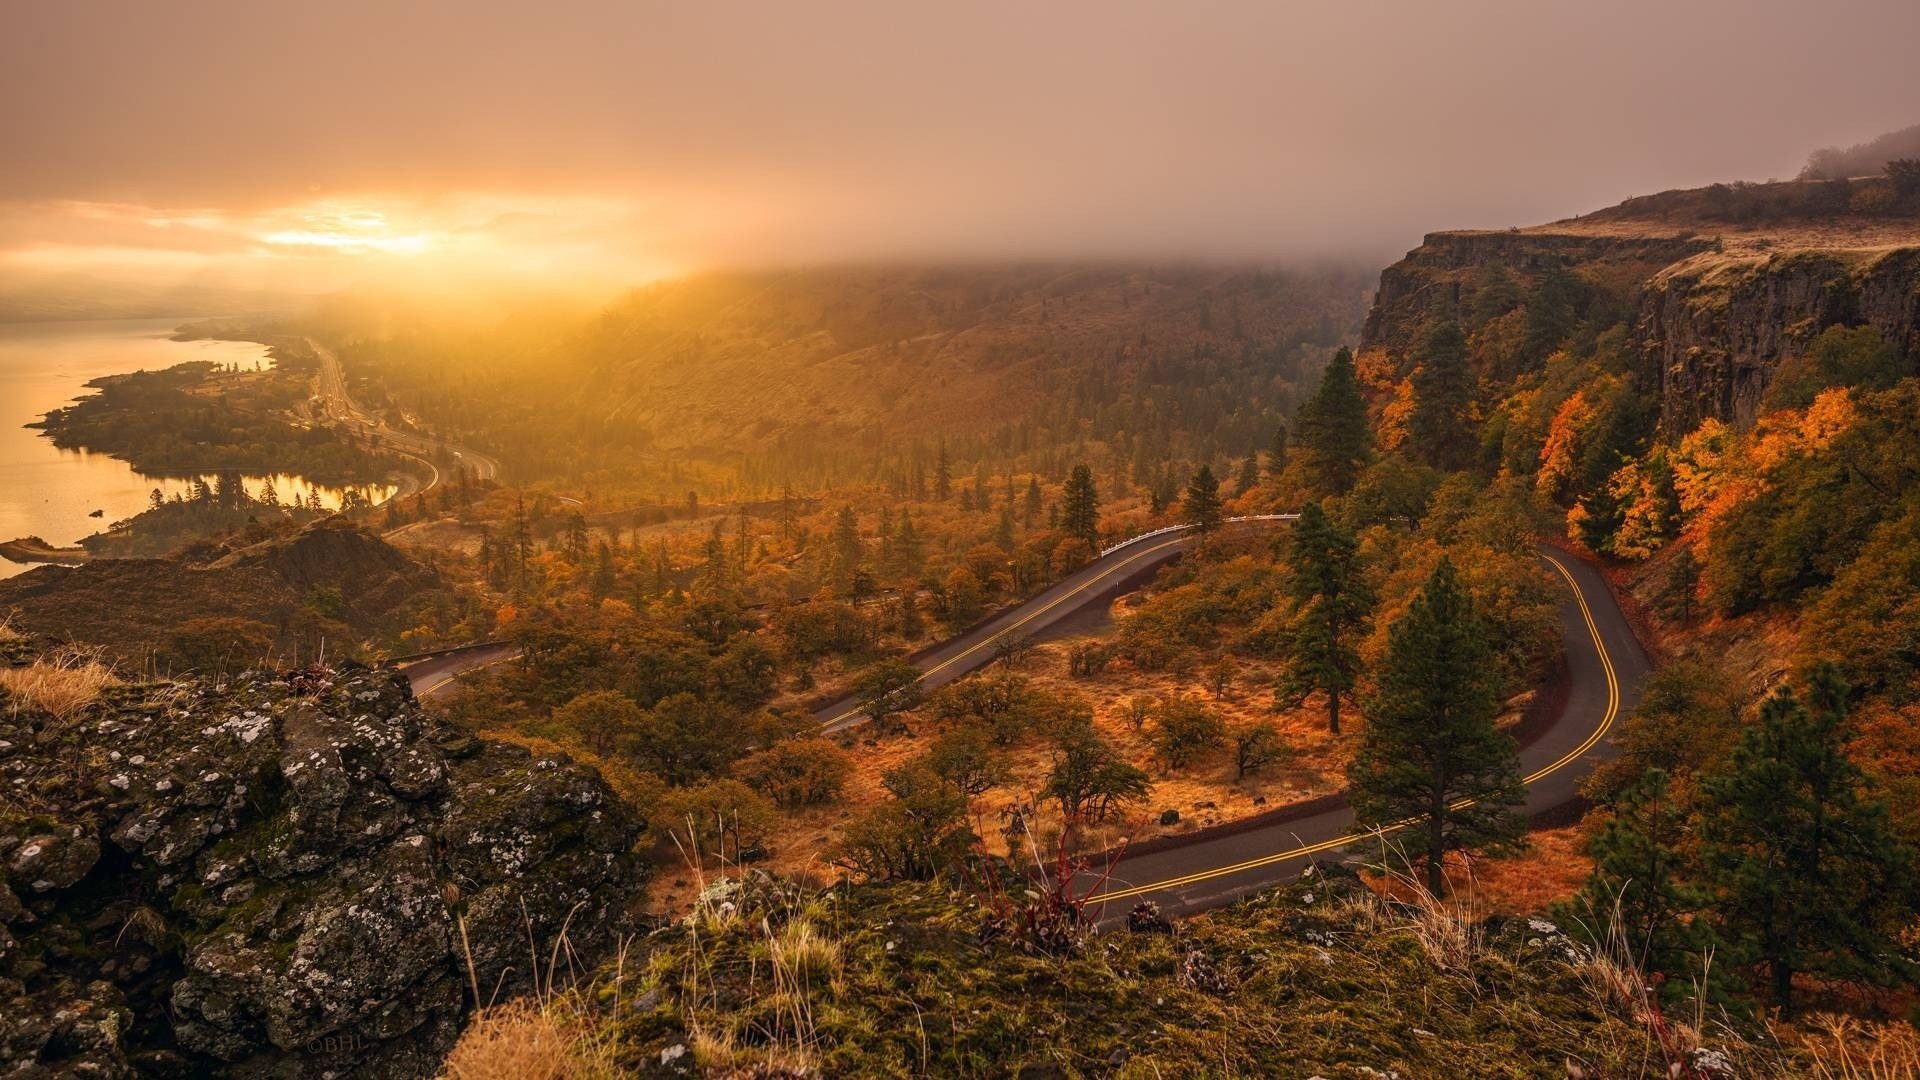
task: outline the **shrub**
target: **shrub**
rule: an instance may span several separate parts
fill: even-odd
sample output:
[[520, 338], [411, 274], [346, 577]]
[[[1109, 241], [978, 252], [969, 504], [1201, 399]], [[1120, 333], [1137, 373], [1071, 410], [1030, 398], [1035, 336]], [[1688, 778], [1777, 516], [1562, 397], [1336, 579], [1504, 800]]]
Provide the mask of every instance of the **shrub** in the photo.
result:
[[730, 779], [713, 779], [691, 787], [673, 790], [663, 799], [662, 814], [664, 828], [690, 856], [734, 861], [761, 848], [777, 814], [769, 802], [746, 784]]
[[1156, 752], [1170, 769], [1184, 768], [1202, 755], [1223, 745], [1226, 738], [1226, 728], [1221, 718], [1196, 700], [1183, 696], [1176, 696], [1163, 701], [1156, 712], [1155, 725], [1149, 738]]
[[740, 761], [735, 770], [739, 778], [783, 808], [813, 805], [837, 799], [852, 769], [848, 754], [823, 737], [813, 736], [782, 739]]

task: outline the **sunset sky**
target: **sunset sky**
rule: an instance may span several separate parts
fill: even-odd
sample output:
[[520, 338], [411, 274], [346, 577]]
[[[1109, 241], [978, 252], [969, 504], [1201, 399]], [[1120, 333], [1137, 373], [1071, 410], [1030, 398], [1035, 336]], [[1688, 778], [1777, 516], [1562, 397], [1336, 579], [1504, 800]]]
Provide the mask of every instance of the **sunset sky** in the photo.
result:
[[1389, 258], [1430, 229], [1552, 220], [1654, 189], [1791, 175], [1814, 146], [1851, 143], [1920, 120], [1920, 83], [1910, 50], [1920, 35], [1920, 6], [1910, 0], [1587, 4], [983, 3], [608, 3], [10, 4], [0, 42], [0, 272], [212, 276], [277, 287], [325, 288], [377, 274], [628, 282], [705, 265], [850, 258], [1159, 255]]

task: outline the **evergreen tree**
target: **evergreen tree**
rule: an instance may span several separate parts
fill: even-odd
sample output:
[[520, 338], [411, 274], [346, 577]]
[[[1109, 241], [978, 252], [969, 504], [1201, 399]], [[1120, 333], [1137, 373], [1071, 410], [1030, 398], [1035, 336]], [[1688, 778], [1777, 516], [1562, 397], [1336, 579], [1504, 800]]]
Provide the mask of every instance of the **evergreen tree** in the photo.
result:
[[1805, 704], [1784, 686], [1764, 703], [1758, 724], [1748, 727], [1721, 770], [1701, 778], [1703, 857], [1722, 936], [1736, 960], [1764, 969], [1771, 1000], [1784, 1013], [1791, 1011], [1794, 975], [1801, 973], [1884, 983], [1916, 974], [1890, 933], [1912, 912], [1914, 854], [1890, 832], [1884, 803], [1867, 798], [1863, 772], [1848, 757], [1847, 689], [1833, 665], [1824, 664], [1812, 675]]
[[1285, 470], [1288, 460], [1288, 431], [1285, 425], [1279, 425], [1275, 430], [1275, 434], [1267, 452], [1266, 473], [1271, 478], [1278, 478]]
[[1701, 578], [1700, 566], [1691, 546], [1681, 547], [1672, 562], [1660, 595], [1661, 605], [1669, 615], [1684, 624], [1691, 623]]
[[950, 497], [952, 489], [952, 475], [950, 459], [943, 440], [938, 447], [934, 475], [933, 496], [938, 501], [944, 501]]
[[1208, 465], [1203, 464], [1191, 477], [1182, 501], [1182, 510], [1186, 521], [1194, 527], [1196, 533], [1204, 538], [1219, 527], [1222, 521], [1222, 501], [1219, 494], [1219, 482]]
[[1611, 944], [1605, 938], [1617, 924], [1624, 938], [1621, 942], [1641, 972], [1662, 978], [1663, 995], [1673, 997], [1703, 968], [1697, 959], [1712, 945], [1707, 922], [1690, 917], [1704, 906], [1704, 892], [1685, 880], [1686, 864], [1681, 850], [1689, 828], [1687, 809], [1673, 800], [1667, 771], [1653, 767], [1623, 793], [1597, 833], [1587, 843], [1586, 852], [1594, 861], [1593, 871], [1563, 918], [1599, 948]]
[[1310, 483], [1318, 494], [1345, 494], [1357, 480], [1368, 453], [1370, 440], [1365, 404], [1350, 349], [1342, 347], [1330, 361], [1313, 396], [1301, 405], [1295, 426], [1295, 445], [1301, 452]]
[[612, 594], [616, 585], [615, 567], [612, 549], [604, 538], [596, 545], [596, 560], [590, 586], [594, 595], [604, 599]]
[[1099, 522], [1099, 500], [1091, 470], [1084, 464], [1078, 464], [1073, 469], [1065, 485], [1062, 500], [1060, 528], [1070, 536], [1080, 538], [1097, 547]]
[[584, 560], [588, 542], [587, 526], [583, 514], [577, 510], [569, 512], [566, 524], [565, 555], [570, 564], [577, 566]]
[[843, 588], [850, 584], [860, 564], [862, 555], [862, 544], [855, 512], [850, 506], [843, 506], [837, 513], [833, 535], [832, 552], [833, 560], [832, 575], [835, 583]]
[[1444, 888], [1444, 858], [1452, 850], [1500, 854], [1523, 844], [1527, 820], [1518, 810], [1525, 796], [1516, 743], [1494, 725], [1501, 705], [1496, 685], [1497, 664], [1485, 625], [1451, 563], [1443, 558], [1409, 608], [1391, 627], [1387, 654], [1368, 708], [1366, 733], [1348, 772], [1354, 814], [1362, 826], [1387, 827], [1411, 819], [1407, 835], [1424, 861], [1428, 888], [1438, 895]]
[[1236, 482], [1235, 493], [1236, 498], [1244, 496], [1255, 488], [1259, 484], [1260, 471], [1257, 455], [1251, 453], [1243, 462]]
[[1339, 734], [1341, 698], [1355, 688], [1362, 663], [1354, 644], [1368, 632], [1375, 598], [1362, 573], [1356, 539], [1331, 521], [1318, 503], [1308, 502], [1302, 510], [1289, 547], [1291, 577], [1288, 589], [1295, 608], [1290, 652], [1279, 688], [1280, 698], [1297, 703], [1316, 691], [1326, 694], [1328, 731]]
[[1470, 413], [1474, 390], [1474, 376], [1469, 364], [1467, 340], [1457, 324], [1450, 320], [1435, 326], [1425, 337], [1417, 354], [1418, 365], [1412, 375], [1413, 408], [1408, 418], [1408, 443], [1411, 451], [1421, 462], [1444, 471], [1466, 468], [1472, 461], [1478, 444], [1470, 427]]
[[1043, 495], [1037, 476], [1031, 476], [1024, 498], [1023, 523], [1027, 529], [1032, 529], [1039, 519], [1043, 506]]

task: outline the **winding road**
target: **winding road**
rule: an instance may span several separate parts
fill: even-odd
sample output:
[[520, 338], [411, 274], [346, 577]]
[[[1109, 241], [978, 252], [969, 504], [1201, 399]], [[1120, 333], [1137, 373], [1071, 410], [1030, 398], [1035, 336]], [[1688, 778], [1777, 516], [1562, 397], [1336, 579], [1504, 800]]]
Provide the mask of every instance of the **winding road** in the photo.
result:
[[[1651, 664], [1601, 574], [1592, 565], [1544, 546], [1540, 556], [1568, 590], [1559, 610], [1567, 665], [1556, 712], [1526, 733], [1520, 752], [1527, 783], [1526, 813], [1536, 816], [1578, 800], [1578, 785], [1595, 764], [1615, 754], [1608, 737], [1616, 721], [1635, 706]], [[1103, 919], [1114, 920], [1139, 901], [1152, 900], [1169, 914], [1219, 906], [1254, 890], [1292, 879], [1316, 857], [1337, 858], [1342, 848], [1364, 837], [1343, 798], [1334, 796], [1274, 810], [1260, 817], [1187, 836], [1154, 839], [1121, 859], [1095, 899]], [[1096, 561], [1035, 597], [913, 658], [927, 689], [943, 685], [992, 663], [1003, 635], [1034, 638], [1063, 621], [1137, 587], [1198, 540], [1190, 528], [1176, 526], [1107, 548]], [[511, 658], [516, 652], [511, 643], [486, 643], [402, 664], [417, 696], [435, 694], [466, 672]], [[849, 696], [818, 709], [814, 715], [829, 733], [866, 721], [859, 702]], [[1230, 525], [1292, 519], [1292, 514], [1230, 521]]]
[[[1578, 785], [1597, 763], [1617, 753], [1607, 738], [1619, 718], [1635, 706], [1651, 664], [1603, 578], [1593, 566], [1554, 550], [1541, 550], [1553, 574], [1569, 587], [1559, 610], [1567, 664], [1556, 713], [1523, 742], [1520, 755], [1527, 785], [1525, 812], [1535, 817], [1578, 800]], [[1096, 918], [1114, 920], [1140, 901], [1153, 901], [1167, 914], [1219, 907], [1257, 889], [1294, 878], [1316, 858], [1338, 859], [1343, 848], [1366, 837], [1343, 798], [1333, 797], [1274, 811], [1251, 823], [1239, 823], [1187, 838], [1156, 841], [1121, 859], [1093, 902], [1103, 906]]]
[[[433, 437], [419, 432], [391, 427], [381, 418], [358, 405], [351, 397], [338, 358], [332, 350], [310, 337], [304, 339], [320, 361], [317, 395], [325, 418], [353, 428], [364, 435], [376, 435], [387, 449], [419, 461], [429, 469], [429, 479], [419, 490], [428, 491], [441, 482], [441, 471], [434, 459], [444, 446]], [[497, 480], [499, 464], [491, 458], [468, 449], [445, 444], [444, 448], [462, 465], [471, 468], [477, 480]]]

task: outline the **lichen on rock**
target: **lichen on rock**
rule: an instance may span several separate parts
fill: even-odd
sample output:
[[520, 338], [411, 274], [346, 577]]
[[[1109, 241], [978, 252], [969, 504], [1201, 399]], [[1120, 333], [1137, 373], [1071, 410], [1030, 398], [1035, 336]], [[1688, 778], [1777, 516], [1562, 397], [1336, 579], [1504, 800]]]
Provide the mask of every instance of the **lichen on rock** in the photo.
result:
[[589, 956], [623, 929], [643, 871], [631, 848], [642, 826], [593, 771], [565, 758], [483, 743], [421, 712], [398, 674], [350, 665], [321, 678], [250, 674], [220, 688], [193, 682], [116, 687], [76, 722], [56, 726], [28, 711], [0, 710], [0, 739], [15, 748], [0, 758], [0, 869], [0, 1074], [173, 1072], [178, 1074], [423, 1076], [433, 1073], [472, 1005], [472, 984], [505, 998], [529, 985], [529, 939], [550, 947], [564, 929], [570, 948]]

